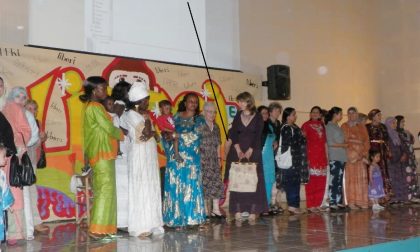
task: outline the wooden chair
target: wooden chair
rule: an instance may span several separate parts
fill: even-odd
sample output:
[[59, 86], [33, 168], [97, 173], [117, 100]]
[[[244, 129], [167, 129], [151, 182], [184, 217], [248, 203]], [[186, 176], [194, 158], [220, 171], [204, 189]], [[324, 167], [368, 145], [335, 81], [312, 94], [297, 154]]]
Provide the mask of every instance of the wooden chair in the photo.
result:
[[[81, 180], [83, 185], [77, 186], [77, 192], [81, 191], [82, 193], [81, 194], [77, 193], [76, 194], [75, 198], [76, 210], [76, 225], [80, 225], [84, 218], [86, 218], [86, 222], [89, 227], [90, 223], [90, 218], [91, 200], [93, 199], [92, 192], [91, 182], [92, 170], [90, 169], [87, 173], [80, 175], [76, 175], [76, 178]], [[79, 210], [80, 206], [86, 206], [86, 210], [85, 213], [80, 216]]]

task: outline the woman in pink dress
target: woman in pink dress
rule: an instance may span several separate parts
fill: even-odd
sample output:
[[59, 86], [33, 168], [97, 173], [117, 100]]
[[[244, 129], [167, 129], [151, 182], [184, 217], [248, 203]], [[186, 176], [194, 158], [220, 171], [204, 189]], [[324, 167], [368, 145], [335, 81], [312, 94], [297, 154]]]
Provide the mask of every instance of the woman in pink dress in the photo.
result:
[[[14, 135], [14, 140], [17, 150], [17, 155], [20, 157], [26, 150], [25, 141], [29, 141], [31, 137], [31, 129], [25, 114], [24, 106], [27, 99], [27, 95], [25, 89], [21, 87], [15, 87], [10, 92], [2, 112], [12, 127]], [[9, 245], [14, 245], [20, 239], [24, 239], [33, 237], [33, 234], [28, 234], [27, 229], [31, 228], [27, 226], [25, 220], [23, 191], [21, 188], [11, 187], [12, 194], [15, 200], [8, 212], [8, 230], [7, 239]], [[7, 179], [9, 182], [10, 167], [8, 164], [5, 169]]]

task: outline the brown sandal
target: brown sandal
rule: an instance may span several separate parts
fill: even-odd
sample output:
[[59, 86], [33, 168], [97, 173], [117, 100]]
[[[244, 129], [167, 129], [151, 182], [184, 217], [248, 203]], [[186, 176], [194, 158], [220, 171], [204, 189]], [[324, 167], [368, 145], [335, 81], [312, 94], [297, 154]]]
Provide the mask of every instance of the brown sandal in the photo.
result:
[[89, 232], [88, 233], [89, 237], [95, 240], [100, 240], [106, 237], [106, 235], [104, 234], [100, 234]]
[[145, 232], [143, 233], [142, 233], [137, 237], [141, 239], [143, 238], [147, 238], [151, 236], [152, 236], [152, 232]]

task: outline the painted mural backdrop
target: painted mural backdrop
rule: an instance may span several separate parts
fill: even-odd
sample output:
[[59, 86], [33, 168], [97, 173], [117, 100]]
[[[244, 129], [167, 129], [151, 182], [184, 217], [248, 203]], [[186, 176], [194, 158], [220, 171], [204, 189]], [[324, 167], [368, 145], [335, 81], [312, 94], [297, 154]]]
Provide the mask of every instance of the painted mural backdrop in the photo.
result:
[[[222, 129], [222, 117], [227, 130], [236, 112], [235, 96], [239, 93], [245, 91], [252, 93], [257, 99], [261, 96], [260, 87], [261, 80], [257, 77], [237, 72], [217, 70], [210, 70], [214, 86], [214, 93], [211, 86], [204, 68], [162, 63], [129, 58], [111, 57], [19, 46], [0, 45], [0, 76], [4, 79], [7, 90], [15, 86], [24, 86], [32, 99], [36, 100], [39, 105], [39, 110], [37, 118], [41, 123], [42, 130], [46, 132], [48, 138], [45, 144], [47, 156], [47, 168], [38, 170], [37, 181], [39, 197], [38, 206], [43, 220], [52, 220], [74, 218], [75, 214], [74, 194], [70, 193], [70, 179], [73, 174], [80, 172], [83, 162], [83, 150], [82, 127], [83, 105], [78, 98], [82, 91], [83, 81], [90, 75], [100, 75], [109, 81], [110, 89], [122, 78], [129, 82], [142, 79], [148, 83], [151, 94], [150, 108], [153, 119], [157, 110], [157, 104], [160, 100], [167, 99], [174, 105], [174, 113], [177, 104], [186, 92], [196, 92], [201, 98], [201, 107], [205, 100], [212, 101], [217, 100], [222, 110], [216, 120]], [[161, 167], [165, 164], [164, 155], [159, 148]], [[223, 143], [226, 138], [222, 137]]]

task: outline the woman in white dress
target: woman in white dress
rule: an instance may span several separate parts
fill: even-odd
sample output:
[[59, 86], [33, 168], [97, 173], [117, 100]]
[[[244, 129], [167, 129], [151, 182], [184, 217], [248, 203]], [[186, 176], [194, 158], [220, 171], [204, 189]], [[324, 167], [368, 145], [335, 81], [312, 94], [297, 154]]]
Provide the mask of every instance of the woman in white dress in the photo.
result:
[[[123, 141], [119, 141], [119, 146], [120, 154], [115, 161], [116, 171], [117, 199], [117, 228], [125, 230], [128, 226], [128, 207], [129, 203], [128, 192], [129, 191], [128, 186], [128, 167], [127, 158], [129, 143], [130, 141], [128, 136], [125, 136]], [[113, 119], [119, 119], [114, 121], [114, 125], [117, 127], [122, 128], [125, 135], [127, 135], [126, 117], [127, 111], [124, 110], [129, 104], [128, 96], [128, 92], [131, 86], [131, 84], [122, 80], [115, 85], [112, 91], [112, 96], [115, 100], [114, 107], [114, 112], [119, 116]]]
[[131, 236], [137, 236], [144, 237], [164, 232], [163, 227], [161, 198], [160, 177], [158, 161], [157, 144], [154, 138], [154, 134], [148, 112], [149, 98], [149, 94], [145, 82], [135, 82], [129, 92], [130, 108], [126, 116], [127, 129], [130, 142], [128, 149], [129, 189], [129, 202], [128, 231]]

